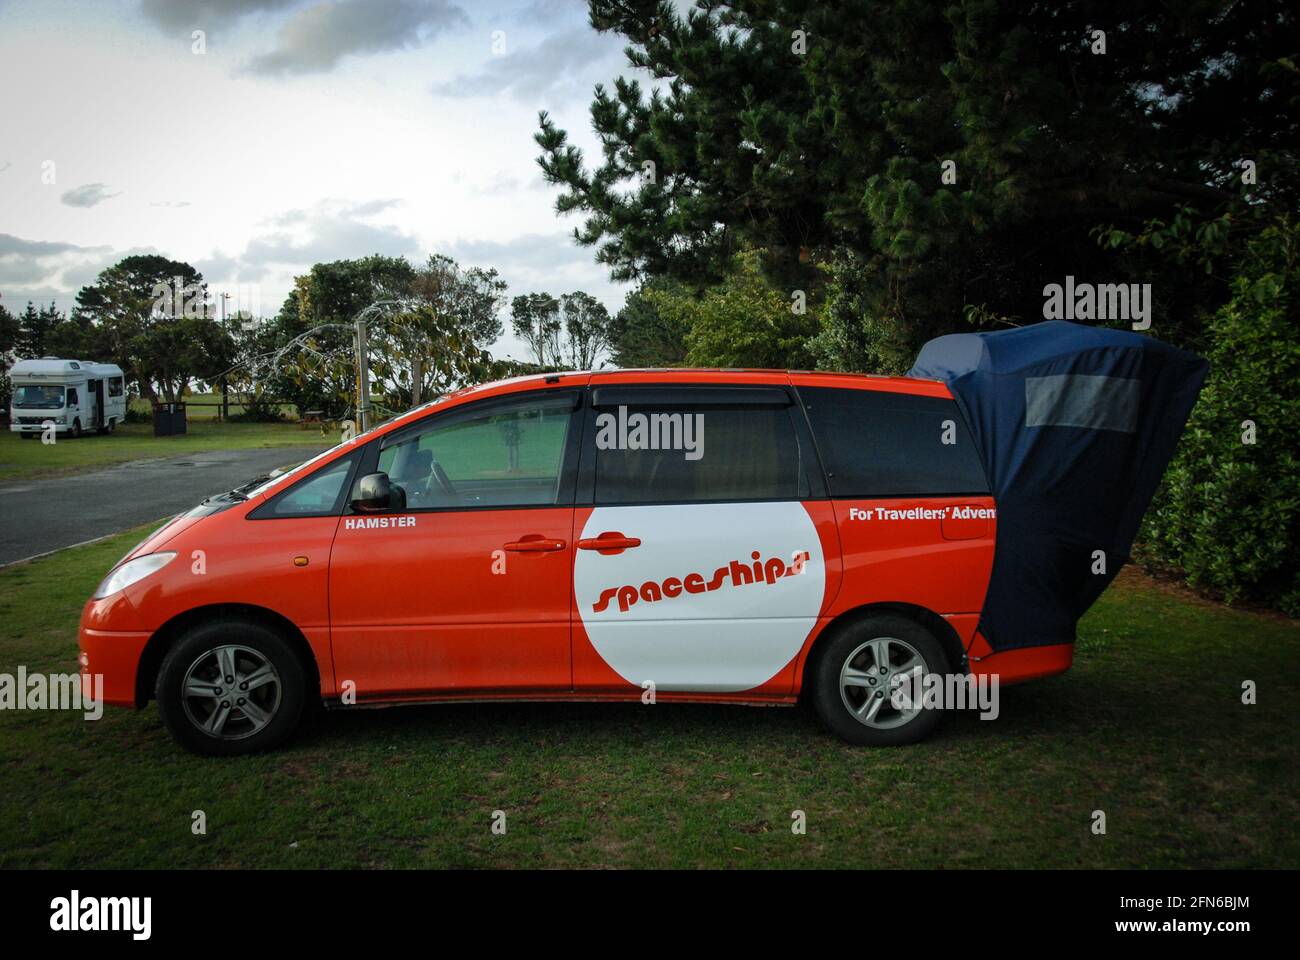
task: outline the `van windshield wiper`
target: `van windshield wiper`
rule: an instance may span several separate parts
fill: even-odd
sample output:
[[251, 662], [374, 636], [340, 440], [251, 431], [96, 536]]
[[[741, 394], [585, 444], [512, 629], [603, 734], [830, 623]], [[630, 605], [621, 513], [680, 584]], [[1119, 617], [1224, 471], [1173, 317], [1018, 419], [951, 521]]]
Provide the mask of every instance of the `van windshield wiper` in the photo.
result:
[[267, 475], [260, 475], [240, 485], [225, 493], [216, 496], [226, 498], [244, 501], [249, 499], [248, 492], [260, 486], [272, 478], [268, 473]]

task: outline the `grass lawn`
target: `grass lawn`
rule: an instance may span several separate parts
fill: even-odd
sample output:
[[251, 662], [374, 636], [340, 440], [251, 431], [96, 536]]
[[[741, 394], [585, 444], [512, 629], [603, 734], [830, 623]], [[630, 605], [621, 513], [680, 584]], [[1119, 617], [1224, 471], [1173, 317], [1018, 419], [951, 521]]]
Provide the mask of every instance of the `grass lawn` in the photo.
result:
[[[25, 440], [7, 429], [0, 435], [0, 482], [62, 474], [135, 460], [190, 454], [209, 450], [298, 445], [320, 446], [323, 438], [318, 428], [303, 429], [292, 423], [225, 423], [206, 421], [189, 421], [187, 434], [174, 437], [154, 437], [152, 424], [129, 424], [121, 426], [111, 435], [90, 434], [75, 440], [62, 436], [53, 444], [42, 444], [39, 439]], [[338, 441], [336, 430], [324, 442]]]
[[[1204, 604], [1129, 572], [1107, 593], [1082, 624], [1076, 667], [1067, 675], [1003, 691], [1000, 720], [952, 716], [928, 744], [889, 750], [854, 749], [825, 734], [809, 710], [584, 704], [456, 705], [326, 714], [312, 719], [290, 746], [271, 755], [224, 760], [197, 758], [172, 745], [151, 706], [142, 714], [111, 710], [92, 724], [71, 713], [0, 712], [0, 867], [576, 866], [919, 867], [1294, 867], [1300, 864], [1300, 773], [1294, 706], [1300, 696], [1300, 626], [1291, 621]], [[143, 535], [136, 531], [0, 572], [0, 672], [74, 670], [75, 626], [82, 602], [111, 563]], [[1240, 704], [1241, 681], [1258, 684], [1258, 706]], [[791, 810], [807, 812], [807, 834], [791, 834]], [[1089, 832], [1093, 810], [1107, 812], [1107, 835]], [[492, 811], [507, 811], [507, 835], [490, 832]], [[207, 814], [207, 836], [190, 833], [194, 810]]]

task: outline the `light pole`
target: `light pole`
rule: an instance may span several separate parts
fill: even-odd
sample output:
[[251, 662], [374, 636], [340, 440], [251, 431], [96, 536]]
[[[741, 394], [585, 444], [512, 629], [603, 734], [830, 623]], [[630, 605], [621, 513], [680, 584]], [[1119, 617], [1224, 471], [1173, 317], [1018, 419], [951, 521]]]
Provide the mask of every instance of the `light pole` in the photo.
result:
[[[223, 423], [227, 423], [229, 419], [228, 398], [228, 382], [227, 375], [223, 373], [221, 379], [221, 419]], [[222, 292], [220, 296], [221, 310], [221, 326], [224, 339], [228, 334], [226, 321], [227, 317], [226, 303], [230, 296], [228, 292]]]
[[358, 378], [358, 409], [359, 429], [363, 433], [369, 429], [369, 421], [370, 403], [369, 398], [367, 332], [366, 320], [363, 311], [356, 321], [357, 370]]

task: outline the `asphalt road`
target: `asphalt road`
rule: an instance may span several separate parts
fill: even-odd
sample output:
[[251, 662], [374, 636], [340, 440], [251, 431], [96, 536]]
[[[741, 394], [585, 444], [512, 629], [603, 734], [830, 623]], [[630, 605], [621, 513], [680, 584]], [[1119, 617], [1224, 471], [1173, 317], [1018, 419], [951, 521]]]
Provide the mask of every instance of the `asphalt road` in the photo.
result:
[[0, 484], [0, 566], [180, 513], [212, 494], [224, 492], [272, 469], [304, 461], [325, 448], [300, 446], [203, 452], [179, 457], [131, 462], [80, 474]]

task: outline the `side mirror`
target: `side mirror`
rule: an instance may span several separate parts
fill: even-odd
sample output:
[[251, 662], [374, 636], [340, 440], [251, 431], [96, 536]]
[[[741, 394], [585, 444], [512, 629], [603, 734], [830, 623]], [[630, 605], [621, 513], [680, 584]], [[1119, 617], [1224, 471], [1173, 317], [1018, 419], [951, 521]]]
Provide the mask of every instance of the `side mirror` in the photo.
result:
[[386, 473], [378, 472], [361, 477], [356, 484], [351, 502], [352, 509], [360, 513], [373, 513], [391, 510], [401, 510], [405, 508], [405, 493], [401, 487], [391, 483]]

